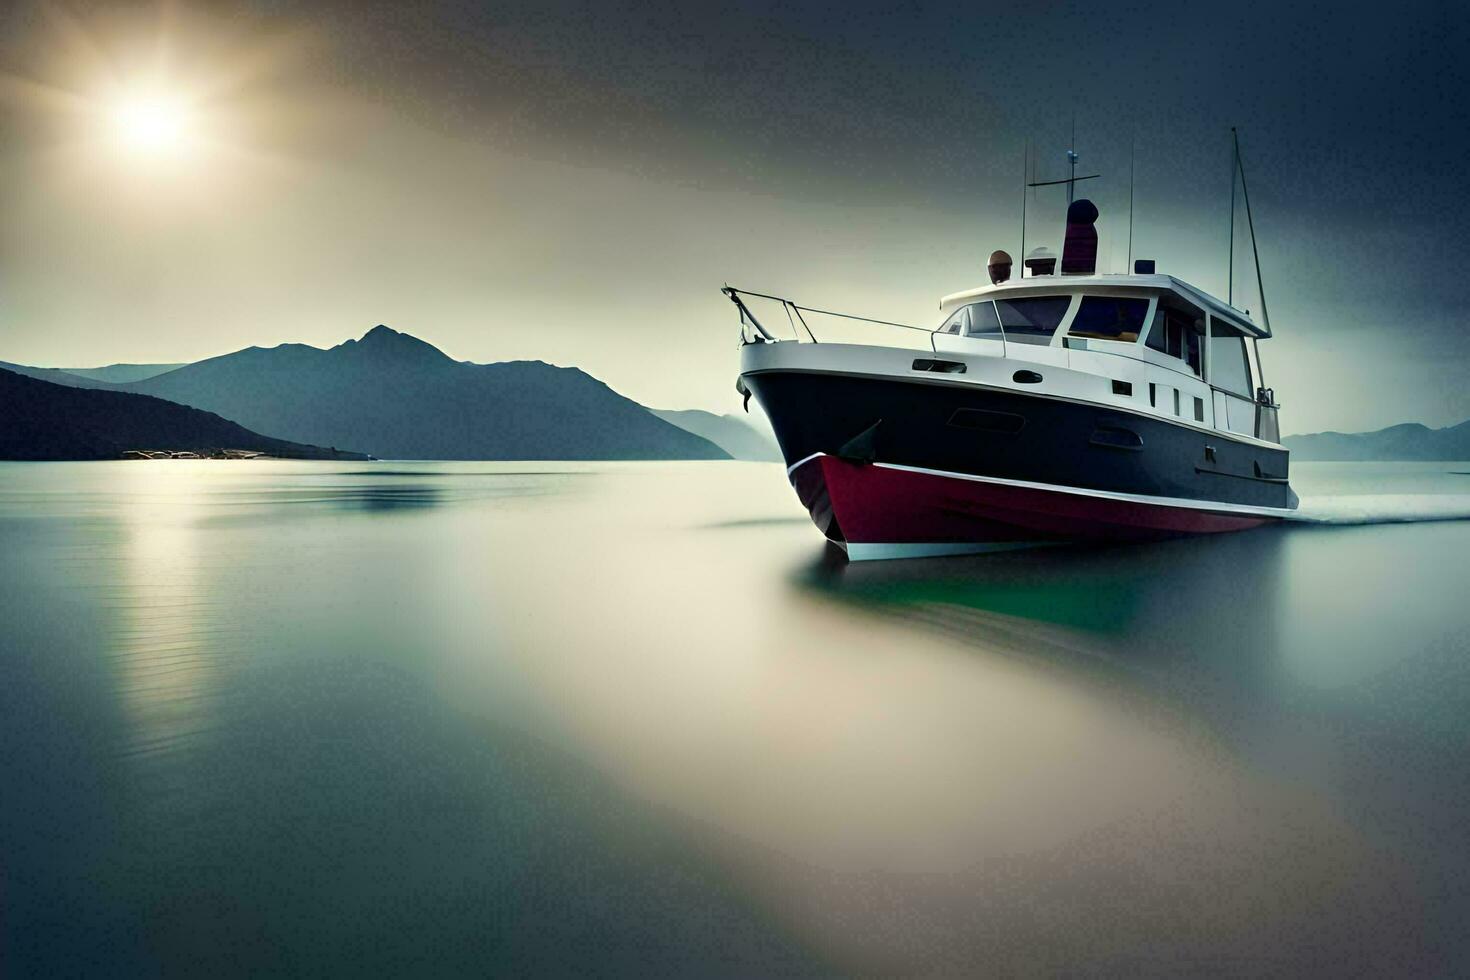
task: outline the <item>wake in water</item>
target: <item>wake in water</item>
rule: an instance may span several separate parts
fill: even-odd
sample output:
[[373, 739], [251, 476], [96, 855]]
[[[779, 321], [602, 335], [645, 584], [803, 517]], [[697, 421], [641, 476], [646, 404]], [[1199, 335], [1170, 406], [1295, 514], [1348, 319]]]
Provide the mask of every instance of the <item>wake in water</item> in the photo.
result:
[[1450, 494], [1392, 494], [1303, 497], [1295, 515], [1287, 520], [1313, 524], [1347, 525], [1470, 520], [1470, 495]]

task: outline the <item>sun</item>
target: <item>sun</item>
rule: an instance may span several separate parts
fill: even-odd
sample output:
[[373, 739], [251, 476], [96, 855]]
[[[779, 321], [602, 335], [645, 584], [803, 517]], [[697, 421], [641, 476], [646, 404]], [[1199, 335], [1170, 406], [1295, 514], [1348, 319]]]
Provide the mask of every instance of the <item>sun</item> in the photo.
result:
[[134, 154], [149, 156], [169, 156], [178, 154], [187, 146], [191, 134], [192, 114], [190, 107], [182, 98], [164, 93], [134, 93], [117, 98], [111, 105], [108, 113], [114, 136], [123, 147]]

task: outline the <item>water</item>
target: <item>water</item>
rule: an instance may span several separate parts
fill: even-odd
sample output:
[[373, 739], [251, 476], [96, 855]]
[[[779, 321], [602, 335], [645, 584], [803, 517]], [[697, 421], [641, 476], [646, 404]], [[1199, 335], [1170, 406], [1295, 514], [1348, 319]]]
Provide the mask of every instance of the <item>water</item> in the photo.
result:
[[1294, 480], [1312, 524], [1156, 544], [846, 566], [826, 552], [776, 466], [751, 464], [0, 463], [0, 971], [126, 974], [603, 972], [755, 975], [846, 972], [1464, 972], [1470, 892], [1470, 521], [1340, 524], [1470, 515], [1470, 465], [1296, 465]]

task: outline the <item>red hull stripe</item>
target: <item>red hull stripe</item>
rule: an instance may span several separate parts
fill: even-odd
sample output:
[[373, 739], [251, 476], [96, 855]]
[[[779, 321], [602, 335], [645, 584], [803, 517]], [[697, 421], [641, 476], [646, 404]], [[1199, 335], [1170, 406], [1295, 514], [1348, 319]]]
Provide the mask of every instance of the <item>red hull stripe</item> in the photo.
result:
[[831, 536], [840, 529], [841, 538], [852, 543], [998, 543], [1089, 539], [1124, 540], [1181, 534], [1237, 531], [1280, 519], [1291, 511], [1170, 498], [1152, 498], [936, 472], [886, 464], [853, 464], [822, 454], [792, 467], [792, 481], [820, 529]]

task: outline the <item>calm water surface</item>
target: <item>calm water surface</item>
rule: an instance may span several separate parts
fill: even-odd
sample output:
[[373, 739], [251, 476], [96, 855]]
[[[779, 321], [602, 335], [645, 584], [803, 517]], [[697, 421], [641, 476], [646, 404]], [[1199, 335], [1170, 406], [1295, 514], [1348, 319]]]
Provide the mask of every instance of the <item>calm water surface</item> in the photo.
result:
[[847, 566], [828, 555], [777, 467], [756, 464], [178, 463], [0, 464], [0, 972], [139, 974], [600, 972], [718, 974], [1060, 971], [1396, 973], [1470, 968], [1470, 522], [1350, 523], [1470, 515], [1470, 464], [1294, 466], [1310, 524], [1151, 545]]

